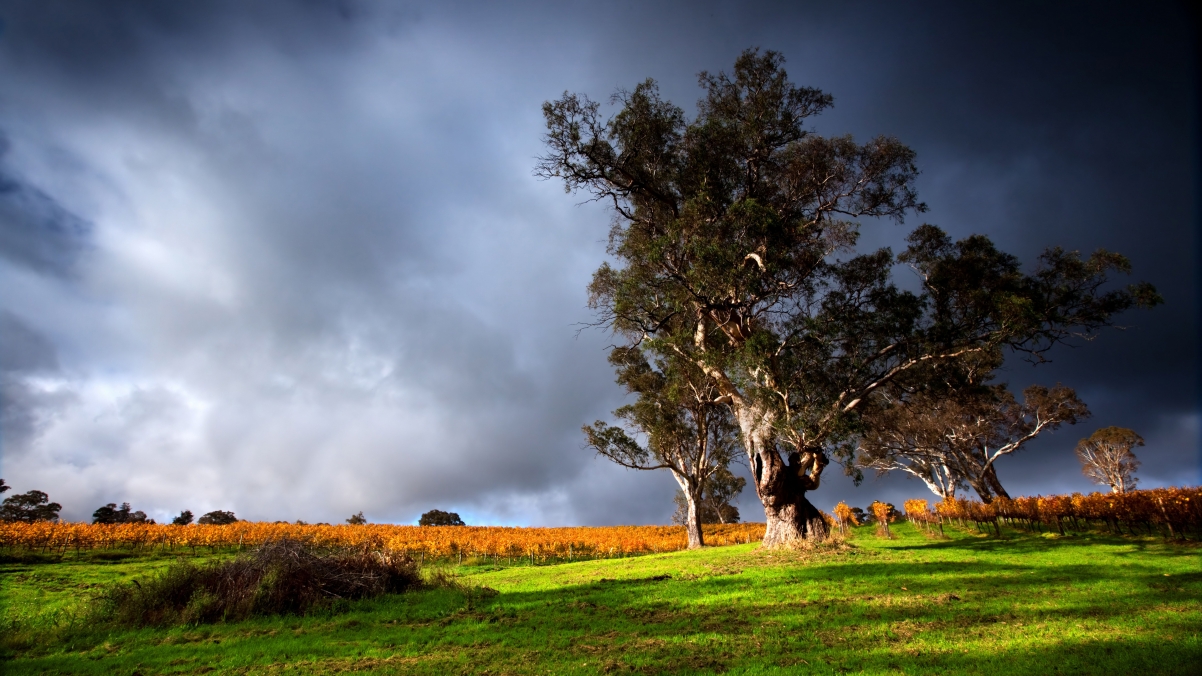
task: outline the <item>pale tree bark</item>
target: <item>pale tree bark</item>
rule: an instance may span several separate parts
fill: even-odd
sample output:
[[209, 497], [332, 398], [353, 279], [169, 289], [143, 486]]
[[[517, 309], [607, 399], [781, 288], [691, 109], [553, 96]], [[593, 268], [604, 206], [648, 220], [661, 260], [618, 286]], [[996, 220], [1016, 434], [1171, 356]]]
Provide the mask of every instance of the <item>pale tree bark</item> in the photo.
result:
[[1082, 464], [1083, 473], [1096, 483], [1110, 486], [1113, 493], [1123, 493], [1133, 488], [1137, 483], [1134, 473], [1140, 464], [1131, 449], [1136, 446], [1143, 446], [1144, 440], [1132, 430], [1124, 428], [1109, 427], [1098, 430], [1090, 437], [1079, 441], [1076, 453]]
[[738, 398], [733, 405], [752, 472], [753, 481], [758, 496], [765, 509], [766, 527], [763, 546], [770, 548], [791, 546], [806, 540], [824, 540], [830, 535], [820, 512], [806, 497], [807, 491], [818, 488], [820, 475], [827, 462], [825, 454], [820, 451], [791, 454], [790, 463], [786, 464], [774, 442], [772, 413]]
[[693, 481], [677, 472], [673, 471], [673, 475], [685, 496], [687, 508], [686, 529], [689, 550], [704, 547], [704, 535], [702, 529], [702, 521], [700, 512], [703, 482], [699, 481]]

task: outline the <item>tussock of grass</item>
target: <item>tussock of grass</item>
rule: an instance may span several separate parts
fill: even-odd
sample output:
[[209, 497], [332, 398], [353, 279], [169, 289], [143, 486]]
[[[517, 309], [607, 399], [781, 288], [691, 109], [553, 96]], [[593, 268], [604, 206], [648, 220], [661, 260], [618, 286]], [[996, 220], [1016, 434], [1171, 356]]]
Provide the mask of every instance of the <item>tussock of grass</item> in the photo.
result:
[[130, 627], [209, 623], [240, 620], [255, 615], [302, 614], [337, 601], [352, 601], [421, 587], [423, 583], [417, 563], [407, 556], [383, 554], [364, 550], [352, 551], [318, 552], [296, 541], [282, 540], [264, 545], [232, 560], [197, 565], [185, 560], [178, 561], [153, 577], [114, 584], [96, 596], [93, 619]]

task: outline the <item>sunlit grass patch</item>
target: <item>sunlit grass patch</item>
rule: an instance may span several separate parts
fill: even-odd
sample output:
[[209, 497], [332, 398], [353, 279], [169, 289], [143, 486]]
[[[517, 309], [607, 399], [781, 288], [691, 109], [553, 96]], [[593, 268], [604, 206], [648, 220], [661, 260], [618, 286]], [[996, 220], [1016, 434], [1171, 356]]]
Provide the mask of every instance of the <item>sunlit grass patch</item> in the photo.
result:
[[[1089, 536], [1055, 539], [1004, 531], [1006, 540], [949, 530], [947, 540], [932, 540], [906, 524], [894, 525], [895, 540], [877, 539], [868, 528], [853, 530], [848, 548], [811, 552], [773, 552], [751, 545], [544, 566], [449, 566], [460, 585], [354, 602], [341, 611], [162, 629], [110, 630], [63, 625], [5, 643], [6, 672], [113, 673], [193, 673], [202, 668], [259, 672], [453, 674], [732, 673], [736, 674], [859, 673], [1192, 673], [1202, 658], [1202, 570], [1198, 549], [1144, 539]], [[65, 591], [37, 591], [44, 570], [55, 590], [82, 579], [126, 579], [138, 564], [127, 562], [35, 565], [40, 577], [16, 578], [5, 565], [5, 594], [59, 598]], [[145, 561], [145, 571], [162, 563]]]

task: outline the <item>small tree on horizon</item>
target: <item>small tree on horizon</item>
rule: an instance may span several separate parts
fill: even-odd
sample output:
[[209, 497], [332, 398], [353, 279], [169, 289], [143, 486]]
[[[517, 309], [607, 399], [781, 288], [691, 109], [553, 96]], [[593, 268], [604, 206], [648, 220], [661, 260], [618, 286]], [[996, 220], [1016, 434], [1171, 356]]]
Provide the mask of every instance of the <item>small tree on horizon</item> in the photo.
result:
[[197, 523], [203, 525], [227, 525], [239, 521], [233, 512], [218, 510], [214, 510], [200, 517]]
[[365, 517], [362, 511], [361, 511], [356, 514], [352, 515], [350, 518], [346, 519], [346, 523], [353, 525], [365, 525], [369, 522]]
[[5, 499], [0, 507], [0, 521], [15, 521], [27, 523], [33, 523], [39, 521], [57, 521], [62, 507], [59, 503], [49, 502], [48, 496], [44, 491], [32, 490], [26, 493], [13, 495]]
[[465, 526], [466, 524], [457, 513], [435, 509], [422, 514], [419, 520], [418, 526]]
[[172, 525], [190, 525], [193, 521], [193, 513], [189, 510], [183, 510], [179, 515], [172, 520]]
[[1144, 439], [1131, 429], [1112, 426], [1097, 430], [1090, 437], [1080, 440], [1076, 448], [1076, 455], [1081, 462], [1083, 474], [1097, 484], [1110, 486], [1113, 493], [1124, 493], [1134, 488], [1139, 480], [1133, 476], [1140, 463], [1131, 449], [1138, 446], [1144, 446]]
[[115, 503], [109, 503], [94, 511], [92, 522], [94, 524], [144, 523], [148, 522], [153, 523], [142, 510], [132, 511], [129, 503], [124, 501], [119, 508]]

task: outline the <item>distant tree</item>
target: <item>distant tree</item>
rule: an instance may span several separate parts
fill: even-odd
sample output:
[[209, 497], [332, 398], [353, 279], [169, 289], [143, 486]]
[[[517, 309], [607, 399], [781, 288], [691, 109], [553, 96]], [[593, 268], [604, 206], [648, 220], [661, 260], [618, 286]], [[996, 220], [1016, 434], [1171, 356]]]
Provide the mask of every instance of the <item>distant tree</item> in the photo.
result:
[[7, 485], [3, 479], [0, 479], [0, 493], [6, 492], [6, 491], [10, 490], [11, 487]]
[[443, 511], [435, 509], [427, 512], [422, 515], [419, 520], [419, 526], [462, 526], [466, 525], [457, 513]]
[[142, 510], [132, 511], [130, 505], [127, 501], [119, 507], [114, 503], [109, 503], [95, 510], [92, 523], [99, 524], [142, 523], [149, 522], [153, 523]]
[[851, 507], [852, 518], [859, 524], [870, 524], [872, 520], [871, 515], [861, 508], [857, 507]]
[[1131, 429], [1111, 426], [1097, 430], [1090, 437], [1080, 440], [1076, 449], [1077, 456], [1082, 463], [1082, 472], [1096, 484], [1109, 485], [1114, 493], [1123, 493], [1134, 488], [1139, 480], [1133, 476], [1140, 463], [1131, 449], [1144, 446], [1144, 439]]
[[360, 512], [351, 516], [350, 518], [346, 519], [346, 522], [351, 525], [364, 525], [368, 523], [368, 521], [364, 516], [362, 510]]
[[179, 515], [172, 520], [172, 525], [190, 525], [193, 521], [193, 513], [189, 510], [183, 510]]
[[219, 510], [215, 510], [205, 514], [198, 519], [198, 523], [204, 525], [226, 525], [234, 523], [238, 521], [233, 512]]
[[711, 476], [707, 482], [702, 495], [702, 504], [716, 515], [720, 524], [737, 523], [740, 519], [739, 511], [732, 503], [742, 491], [746, 485], [746, 480], [742, 477], [734, 475], [727, 466], [721, 468]]
[[32, 490], [26, 493], [13, 495], [5, 499], [0, 507], [0, 521], [16, 521], [30, 523], [41, 521], [57, 521], [62, 507], [59, 503], [48, 502], [48, 494], [37, 490]]
[[[704, 487], [699, 502], [699, 516], [701, 524], [723, 524], [740, 522], [739, 509], [731, 503], [746, 485], [745, 479], [734, 475], [729, 469], [724, 467], [711, 476]], [[672, 523], [680, 525], [688, 525], [689, 502], [683, 491], [677, 490], [674, 500], [677, 509], [672, 516]]]
[[891, 471], [903, 471], [922, 480], [941, 499], [953, 497], [958, 486], [969, 485], [987, 503], [998, 497], [1010, 497], [996, 475], [996, 463], [1000, 458], [1017, 452], [1043, 432], [1056, 430], [1063, 424], [1074, 424], [1091, 414], [1073, 389], [1058, 384], [1054, 387], [1030, 386], [1023, 392], [1023, 402], [1019, 403], [1004, 385], [982, 386], [969, 384], [939, 392], [922, 392], [865, 412], [863, 420], [867, 429], [860, 438], [854, 462], [857, 469], [871, 469], [882, 475]]
[[[668, 469], [685, 497], [686, 507], [684, 520], [690, 549], [703, 546], [702, 513], [706, 508], [704, 492], [708, 488], [724, 493], [743, 486], [733, 476], [715, 482], [714, 478], [724, 471], [729, 475], [728, 465], [739, 451], [737, 429], [729, 408], [723, 401], [716, 382], [693, 363], [669, 355], [650, 361], [641, 349], [629, 347], [613, 347], [609, 359], [617, 372], [617, 382], [639, 397], [635, 403], [618, 408], [614, 413], [620, 422], [617, 426], [600, 421], [583, 428], [588, 446], [604, 457], [626, 468], [641, 470]], [[721, 495], [707, 507], [720, 519], [730, 515], [729, 500], [732, 495]], [[724, 503], [729, 507], [724, 515], [718, 511]]]

